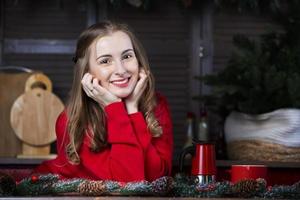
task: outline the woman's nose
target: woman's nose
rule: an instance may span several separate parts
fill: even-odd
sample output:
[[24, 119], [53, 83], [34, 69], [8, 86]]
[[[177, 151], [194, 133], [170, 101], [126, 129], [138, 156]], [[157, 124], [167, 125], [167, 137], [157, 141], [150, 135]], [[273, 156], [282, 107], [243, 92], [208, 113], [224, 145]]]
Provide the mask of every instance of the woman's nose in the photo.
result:
[[115, 73], [119, 75], [121, 75], [127, 72], [127, 71], [123, 63], [121, 62], [123, 61], [116, 61], [115, 68]]

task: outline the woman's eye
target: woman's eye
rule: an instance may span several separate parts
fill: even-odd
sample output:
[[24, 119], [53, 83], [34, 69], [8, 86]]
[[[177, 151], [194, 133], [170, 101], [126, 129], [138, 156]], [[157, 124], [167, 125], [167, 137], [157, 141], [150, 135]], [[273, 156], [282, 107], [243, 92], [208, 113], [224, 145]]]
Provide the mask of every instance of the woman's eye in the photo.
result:
[[102, 59], [104, 60], [100, 60], [100, 64], [109, 64], [110, 62], [110, 60], [108, 59]]
[[128, 59], [134, 56], [130, 55], [132, 54], [127, 54], [123, 56], [123, 59]]

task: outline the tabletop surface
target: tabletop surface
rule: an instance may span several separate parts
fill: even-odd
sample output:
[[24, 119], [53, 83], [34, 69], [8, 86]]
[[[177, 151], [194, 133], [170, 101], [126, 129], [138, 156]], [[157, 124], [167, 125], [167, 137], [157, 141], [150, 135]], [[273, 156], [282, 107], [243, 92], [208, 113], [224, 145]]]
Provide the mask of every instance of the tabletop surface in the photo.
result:
[[[84, 199], [91, 200], [144, 200], [142, 199], [149, 200], [157, 200], [161, 199], [166, 200], [193, 200], [197, 199], [206, 200], [244, 200], [246, 199], [236, 198], [191, 198], [171, 197], [113, 197], [109, 196], [105, 197], [78, 197], [70, 196], [66, 196], [64, 197], [18, 197], [0, 198], [1, 199], [16, 199], [20, 200], [24, 199], [47, 200], [65, 200], [69, 199], [76, 200], [86, 200]], [[261, 200], [259, 199], [261, 198], [255, 198], [255, 200]], [[252, 200], [248, 198], [247, 198], [247, 200]], [[262, 200], [267, 200], [265, 199], [261, 199]]]

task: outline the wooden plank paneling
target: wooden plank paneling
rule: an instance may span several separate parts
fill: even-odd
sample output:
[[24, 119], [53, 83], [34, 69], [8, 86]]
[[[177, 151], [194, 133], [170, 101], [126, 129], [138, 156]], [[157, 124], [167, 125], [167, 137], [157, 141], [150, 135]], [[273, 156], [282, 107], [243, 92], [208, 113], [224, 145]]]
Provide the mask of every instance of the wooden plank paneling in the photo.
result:
[[76, 47], [76, 40], [60, 40], [54, 39], [56, 40], [42, 39], [5, 39], [4, 42], [4, 51], [2, 51], [6, 54], [24, 54], [28, 53], [33, 54], [74, 54]]
[[214, 34], [213, 32], [214, 40], [214, 54], [213, 71], [216, 72], [224, 68], [228, 60], [232, 54], [232, 51], [234, 48], [232, 41], [233, 36], [237, 34], [242, 34], [256, 40], [259, 38], [259, 35], [271, 30], [277, 30], [280, 28], [273, 23], [272, 23], [270, 19], [260, 16], [252, 14], [248, 14], [238, 13], [234, 11], [226, 11], [224, 10], [215, 14], [214, 19]]
[[25, 38], [54, 39], [73, 39], [78, 37], [78, 35], [85, 26], [86, 20], [86, 15], [85, 4], [81, 3], [77, 0], [50, 0], [52, 1], [44, 0], [29, 0], [15, 1], [5, 0], [5, 22], [4, 26], [5, 32], [5, 38], [16, 38], [21, 39]]

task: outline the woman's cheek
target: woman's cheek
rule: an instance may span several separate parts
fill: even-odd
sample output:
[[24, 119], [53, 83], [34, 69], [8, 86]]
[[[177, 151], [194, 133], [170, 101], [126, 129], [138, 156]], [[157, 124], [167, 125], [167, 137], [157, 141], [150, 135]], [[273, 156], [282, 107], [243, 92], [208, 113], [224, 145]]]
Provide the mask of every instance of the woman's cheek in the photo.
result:
[[99, 73], [99, 79], [98, 77], [100, 85], [105, 88], [108, 89], [109, 85], [109, 82], [113, 73], [113, 72], [112, 68], [107, 67], [107, 68], [102, 69], [98, 71]]
[[139, 69], [138, 62], [135, 60], [132, 61], [127, 63], [126, 62], [126, 66], [127, 70], [133, 73], [138, 73], [139, 71]]

